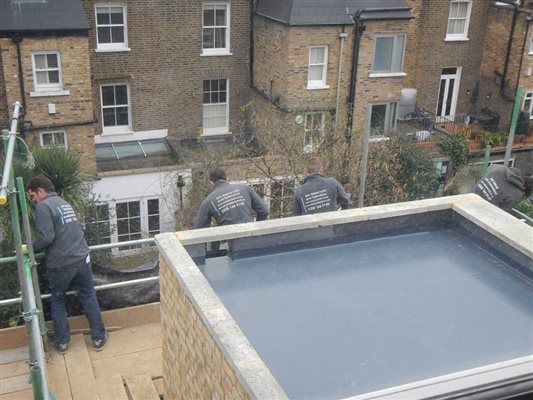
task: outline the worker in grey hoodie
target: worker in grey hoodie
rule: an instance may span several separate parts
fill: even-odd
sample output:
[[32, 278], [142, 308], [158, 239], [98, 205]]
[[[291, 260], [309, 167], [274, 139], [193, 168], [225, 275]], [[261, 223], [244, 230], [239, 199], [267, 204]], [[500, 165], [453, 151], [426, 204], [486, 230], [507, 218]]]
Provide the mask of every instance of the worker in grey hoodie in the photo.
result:
[[350, 204], [349, 197], [340, 183], [333, 178], [323, 176], [323, 165], [320, 159], [316, 158], [312, 158], [308, 164], [308, 171], [309, 175], [304, 179], [304, 184], [296, 190], [293, 200], [293, 211], [294, 215], [298, 215], [311, 214], [337, 210], [340, 205], [340, 209], [347, 209]]
[[75, 213], [70, 204], [57, 195], [53, 183], [46, 177], [41, 175], [33, 178], [27, 186], [28, 193], [35, 204], [35, 225], [36, 237], [32, 244], [35, 252], [44, 251], [48, 279], [51, 292], [51, 310], [54, 327], [54, 340], [53, 345], [60, 354], [66, 353], [70, 339], [70, 333], [65, 303], [66, 292], [71, 284], [79, 291], [79, 298], [90, 327], [93, 344], [96, 351], [102, 350], [108, 338], [101, 316], [101, 312], [94, 289], [89, 250], [85, 240], [81, 225], [78, 221]]
[[254, 212], [258, 221], [265, 220], [269, 213], [268, 208], [257, 194], [250, 186], [243, 184], [231, 184], [227, 182], [226, 174], [224, 170], [220, 168], [214, 168], [209, 175], [209, 179], [213, 190], [201, 204], [193, 223], [193, 229], [209, 227], [213, 218], [218, 225], [226, 225], [250, 222], [254, 221]]
[[501, 165], [494, 164], [488, 168], [486, 176], [479, 181], [473, 189], [473, 192], [493, 204], [507, 211], [509, 211], [520, 202], [524, 195], [531, 197], [532, 193], [532, 178], [528, 177], [524, 178], [520, 170], [516, 168], [508, 167]]

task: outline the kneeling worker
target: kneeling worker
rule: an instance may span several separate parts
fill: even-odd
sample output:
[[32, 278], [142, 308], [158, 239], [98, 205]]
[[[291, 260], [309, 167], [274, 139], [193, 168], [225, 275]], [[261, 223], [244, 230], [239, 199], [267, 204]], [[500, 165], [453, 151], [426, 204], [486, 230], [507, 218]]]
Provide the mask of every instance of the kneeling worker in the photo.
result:
[[308, 171], [309, 175], [304, 179], [304, 184], [295, 191], [293, 202], [293, 211], [294, 215], [302, 215], [333, 211], [337, 210], [339, 206], [343, 209], [347, 209], [350, 203], [349, 197], [340, 183], [333, 178], [323, 176], [323, 165], [320, 159], [316, 158], [312, 158], [308, 164]]
[[524, 178], [518, 168], [506, 167], [502, 165], [492, 165], [488, 168], [487, 175], [478, 182], [473, 189], [473, 192], [493, 204], [501, 208], [506, 211], [509, 211], [520, 202], [524, 195], [528, 197], [532, 201], [533, 189], [533, 177], [529, 176]]
[[231, 184], [227, 182], [225, 170], [216, 168], [209, 173], [209, 179], [213, 190], [201, 204], [193, 223], [193, 229], [209, 227], [213, 217], [218, 225], [226, 225], [250, 222], [254, 221], [254, 213], [255, 211], [257, 221], [265, 220], [269, 214], [269, 210], [259, 196], [250, 186], [243, 184]]

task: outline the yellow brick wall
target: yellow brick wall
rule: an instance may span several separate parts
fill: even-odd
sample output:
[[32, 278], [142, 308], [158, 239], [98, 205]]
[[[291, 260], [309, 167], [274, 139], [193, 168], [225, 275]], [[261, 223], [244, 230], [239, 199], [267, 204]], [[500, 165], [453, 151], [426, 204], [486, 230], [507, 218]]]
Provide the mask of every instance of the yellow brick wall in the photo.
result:
[[252, 398], [246, 391], [207, 328], [185, 292], [164, 259], [160, 256], [161, 311], [163, 346], [162, 344], [164, 392], [165, 399], [235, 399], [242, 400]]
[[[94, 137], [93, 109], [88, 41], [87, 36], [72, 36], [62, 37], [50, 36], [40, 37], [24, 38], [20, 44], [24, 85], [24, 94], [26, 103], [25, 118], [25, 132], [28, 145], [39, 145], [39, 136], [41, 132], [62, 131], [67, 134], [67, 144], [69, 148], [79, 151], [83, 158], [82, 169], [87, 172], [96, 172]], [[69, 90], [69, 95], [35, 97], [30, 94], [35, 91], [32, 61], [32, 53], [41, 51], [58, 51], [60, 56], [63, 90]], [[15, 44], [9, 38], [1, 38], [0, 43], [0, 50], [2, 54], [2, 73], [5, 79], [5, 101], [11, 110], [11, 105], [16, 101], [22, 101], [19, 80], [19, 69]], [[56, 114], [48, 114], [48, 107], [50, 103], [55, 104]]]

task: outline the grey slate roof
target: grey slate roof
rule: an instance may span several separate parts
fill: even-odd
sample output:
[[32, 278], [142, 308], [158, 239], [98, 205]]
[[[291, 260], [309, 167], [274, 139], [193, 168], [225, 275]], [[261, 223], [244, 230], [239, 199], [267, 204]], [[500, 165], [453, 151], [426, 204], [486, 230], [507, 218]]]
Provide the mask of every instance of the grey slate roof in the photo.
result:
[[41, 32], [54, 33], [58, 33], [66, 31], [88, 31], [89, 27], [86, 16], [79, 0], [0, 0], [0, 35], [11, 35], [15, 33], [23, 33], [28, 34]]
[[330, 25], [353, 24], [352, 16], [359, 9], [368, 9], [368, 12], [364, 12], [361, 16], [361, 20], [408, 19], [412, 18], [411, 12], [407, 10], [398, 10], [376, 11], [376, 9], [387, 9], [403, 7], [405, 8], [409, 7], [406, 0], [257, 0], [256, 14], [290, 25]]

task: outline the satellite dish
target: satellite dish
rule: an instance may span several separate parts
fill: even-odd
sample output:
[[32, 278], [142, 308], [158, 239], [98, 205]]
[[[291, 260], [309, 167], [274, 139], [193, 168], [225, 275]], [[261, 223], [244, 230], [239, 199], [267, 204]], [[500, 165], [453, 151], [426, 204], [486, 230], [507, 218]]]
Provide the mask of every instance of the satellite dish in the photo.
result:
[[297, 125], [302, 124], [303, 120], [303, 116], [302, 115], [298, 115], [295, 117], [295, 121]]

